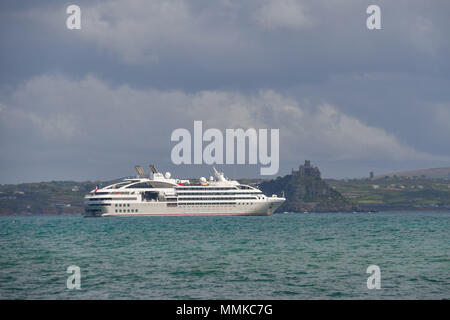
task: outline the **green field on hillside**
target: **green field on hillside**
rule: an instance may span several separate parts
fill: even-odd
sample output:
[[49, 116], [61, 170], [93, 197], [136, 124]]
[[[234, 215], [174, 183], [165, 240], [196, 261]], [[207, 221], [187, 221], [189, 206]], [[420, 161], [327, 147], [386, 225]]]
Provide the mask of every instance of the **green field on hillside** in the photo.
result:
[[379, 209], [450, 209], [450, 180], [409, 179], [391, 178], [389, 179], [380, 179], [376, 180], [364, 179], [356, 179], [342, 180], [326, 179], [327, 183], [338, 191], [348, 199], [363, 207], [373, 207]]

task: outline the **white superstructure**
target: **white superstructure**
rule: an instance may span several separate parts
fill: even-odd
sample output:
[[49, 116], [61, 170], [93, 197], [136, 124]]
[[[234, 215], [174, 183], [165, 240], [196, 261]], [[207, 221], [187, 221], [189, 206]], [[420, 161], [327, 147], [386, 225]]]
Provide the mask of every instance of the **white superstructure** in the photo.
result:
[[154, 166], [150, 166], [151, 172], [148, 176], [139, 165], [135, 167], [139, 175], [135, 178], [125, 179], [121, 182], [110, 185], [103, 188], [97, 188], [85, 196], [85, 216], [118, 216], [203, 215], [271, 215], [286, 199], [274, 195], [267, 197], [258, 189], [248, 185], [243, 185], [236, 181], [225, 178], [223, 173], [218, 172], [214, 167], [215, 179], [211, 176], [208, 180], [201, 176], [198, 184], [191, 184], [189, 180], [182, 180], [171, 178], [169, 171], [164, 175], [158, 172]]

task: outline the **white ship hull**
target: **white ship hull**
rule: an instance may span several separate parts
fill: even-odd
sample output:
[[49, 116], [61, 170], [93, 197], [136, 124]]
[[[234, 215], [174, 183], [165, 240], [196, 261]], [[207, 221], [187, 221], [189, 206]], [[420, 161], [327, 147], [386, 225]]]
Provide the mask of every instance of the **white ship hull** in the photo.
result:
[[[122, 209], [122, 212], [115, 212], [116, 209], [105, 209], [100, 215], [104, 217], [111, 217], [116, 216], [120, 217], [127, 216], [181, 216], [185, 215], [196, 216], [215, 215], [256, 216], [267, 216], [272, 215], [275, 210], [284, 202], [282, 201], [273, 201], [270, 197], [268, 201], [263, 201], [246, 205], [223, 205], [187, 206], [171, 207], [167, 207], [167, 203], [162, 202], [144, 203], [140, 203], [130, 204], [130, 209], [126, 208]], [[131, 212], [132, 209], [135, 212]]]

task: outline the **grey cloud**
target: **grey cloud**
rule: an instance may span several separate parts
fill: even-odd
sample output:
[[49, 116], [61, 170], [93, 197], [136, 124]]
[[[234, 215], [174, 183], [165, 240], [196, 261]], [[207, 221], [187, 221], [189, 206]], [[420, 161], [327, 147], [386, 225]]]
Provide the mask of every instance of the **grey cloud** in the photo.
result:
[[[55, 157], [59, 167], [72, 172], [74, 176], [86, 178], [90, 176], [102, 178], [95, 167], [86, 167], [89, 162], [118, 166], [107, 173], [111, 176], [124, 164], [131, 166], [135, 159], [144, 159], [161, 163], [170, 163], [170, 134], [174, 129], [185, 128], [192, 130], [193, 120], [203, 120], [205, 128], [280, 128], [281, 167], [285, 172], [291, 164], [298, 162], [302, 155], [335, 161], [353, 160], [366, 161], [382, 161], [389, 163], [414, 161], [425, 163], [448, 161], [448, 158], [435, 156], [419, 151], [399, 141], [394, 135], [383, 130], [366, 124], [329, 104], [303, 106], [295, 98], [281, 94], [273, 90], [263, 90], [249, 95], [231, 91], [202, 91], [195, 93], [188, 93], [176, 90], [164, 91], [149, 89], [137, 89], [126, 86], [112, 86], [93, 76], [88, 76], [80, 80], [73, 80], [61, 75], [50, 74], [31, 79], [8, 95], [4, 96], [0, 116], [2, 136], [11, 138], [1, 140], [2, 148], [10, 151], [0, 156], [3, 179], [7, 181], [13, 179], [11, 168], [16, 166], [16, 156], [29, 158], [28, 169], [33, 170], [33, 160], [35, 151], [45, 152], [48, 158]], [[42, 180], [55, 174], [50, 172], [42, 172]]]
[[[405, 59], [436, 59], [443, 62], [441, 54], [449, 50], [445, 35], [450, 23], [440, 12], [442, 8], [428, 6], [424, 9], [420, 1], [401, 2], [379, 1], [382, 11], [383, 31], [371, 32], [365, 28], [366, 10], [371, 1], [297, 1], [293, 0], [232, 2], [228, 1], [215, 1], [206, 5], [201, 1], [153, 1], [135, 0], [126, 2], [114, 0], [107, 2], [82, 2], [83, 26], [73, 39], [87, 45], [92, 44], [118, 55], [127, 64], [167, 64], [173, 61], [195, 63], [222, 72], [234, 64], [238, 65], [237, 70], [276, 72], [271, 66], [280, 71], [294, 67], [295, 72], [306, 72], [311, 76], [308, 66], [314, 63], [314, 71], [320, 74], [340, 71], [351, 72], [369, 68], [387, 69], [391, 72], [405, 70]], [[68, 34], [61, 26], [63, 7], [50, 8], [44, 9], [31, 9], [28, 15], [40, 23], [46, 23], [58, 32]]]
[[[202, 115], [208, 126], [222, 128], [233, 125], [247, 126], [280, 127], [284, 142], [281, 149], [284, 172], [304, 158], [310, 158], [330, 170], [326, 174], [333, 176], [366, 174], [373, 169], [379, 172], [449, 164], [448, 129], [450, 53], [448, 39], [450, 3], [442, 1], [377, 1], [382, 11], [382, 31], [370, 31], [365, 28], [366, 7], [374, 1], [292, 1], [230, 1], [89, 1], [79, 0], [82, 11], [82, 31], [70, 31], [65, 28], [65, 3], [58, 1], [2, 1], [0, 13], [0, 34], [2, 45], [0, 53], [0, 142], [3, 151], [0, 160], [2, 179], [32, 180], [73, 177], [81, 179], [112, 176], [116, 170], [127, 171], [131, 163], [156, 159], [161, 163], [168, 163], [168, 138], [173, 127], [190, 127], [195, 115]], [[18, 176], [13, 178], [12, 166], [20, 167]], [[245, 170], [235, 172], [247, 176], [255, 172]]]
[[289, 0], [269, 0], [264, 2], [262, 6], [256, 10], [254, 17], [261, 26], [268, 29], [288, 29], [297, 30], [309, 27], [313, 24], [312, 19], [306, 13], [301, 1]]

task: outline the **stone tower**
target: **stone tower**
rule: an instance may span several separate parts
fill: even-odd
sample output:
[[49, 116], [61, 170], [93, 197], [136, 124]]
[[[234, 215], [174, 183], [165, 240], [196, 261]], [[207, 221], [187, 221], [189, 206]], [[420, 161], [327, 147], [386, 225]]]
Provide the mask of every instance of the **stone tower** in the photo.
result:
[[321, 176], [321, 174], [319, 169], [320, 168], [311, 166], [311, 164], [310, 160], [305, 160], [305, 162], [304, 164], [299, 166], [299, 170], [298, 171], [292, 170], [292, 176], [309, 177], [313, 177], [320, 178]]

